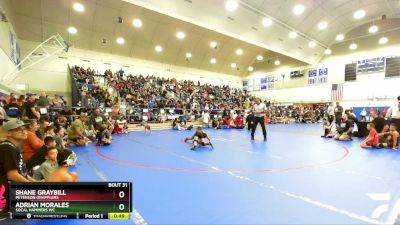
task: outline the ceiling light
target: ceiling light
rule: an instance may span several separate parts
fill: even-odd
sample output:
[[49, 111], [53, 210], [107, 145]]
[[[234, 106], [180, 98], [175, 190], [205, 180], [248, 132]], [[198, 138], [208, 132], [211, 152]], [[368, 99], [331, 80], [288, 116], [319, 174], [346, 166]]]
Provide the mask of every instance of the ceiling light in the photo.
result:
[[289, 38], [293, 39], [297, 37], [298, 35], [295, 31], [291, 31], [290, 33], [289, 31]]
[[249, 66], [248, 68], [248, 72], [249, 70], [250, 72], [254, 70], [255, 69], [251, 66]]
[[272, 20], [270, 18], [266, 17], [262, 19], [262, 25], [265, 27], [271, 26], [272, 24]]
[[379, 39], [379, 44], [386, 44], [388, 42], [388, 38], [387, 37], [383, 37]]
[[231, 68], [236, 68], [237, 64], [236, 66], [236, 63], [231, 63]]
[[227, 0], [225, 4], [225, 7], [227, 11], [231, 11], [231, 12], [236, 10], [237, 9], [239, 5], [237, 1], [235, 0]]
[[364, 17], [366, 13], [364, 10], [358, 10], [354, 13], [353, 17], [356, 19], [360, 19]]
[[243, 50], [241, 49], [237, 49], [236, 51], [236, 55], [242, 55], [243, 54]]
[[330, 55], [332, 52], [332, 50], [330, 49], [326, 49], [324, 52], [325, 55]]
[[275, 60], [274, 63], [276, 65], [280, 65], [280, 61], [279, 60]]
[[189, 51], [187, 54], [186, 52], [186, 58], [189, 59], [193, 56], [192, 55]]
[[137, 28], [142, 27], [142, 21], [139, 19], [134, 19], [132, 22], [132, 23], [134, 27], [139, 27]]
[[215, 41], [211, 41], [210, 43], [210, 47], [215, 49], [216, 47], [217, 49], [217, 42]]
[[176, 35], [178, 39], [184, 39], [185, 37], [185, 33], [181, 31], [180, 31], [176, 33]]
[[352, 50], [358, 49], [356, 48], [358, 47], [357, 44], [353, 43], [349, 45], [349, 49]]
[[215, 58], [211, 58], [210, 61], [211, 64], [215, 64], [217, 62]]
[[263, 60], [263, 56], [262, 55], [258, 55], [257, 58], [258, 62], [259, 61]]
[[318, 25], [318, 29], [321, 30], [323, 30], [327, 28], [328, 24], [326, 21], [321, 21]]
[[163, 49], [162, 46], [158, 45], [155, 47], [155, 51], [158, 52], [162, 52]]
[[315, 48], [316, 46], [316, 42], [314, 41], [310, 41], [308, 45], [310, 48]]
[[116, 41], [117, 43], [122, 45], [122, 44], [126, 43], [125, 42], [124, 38], [120, 37], [118, 37]]
[[69, 27], [68, 30], [69, 33], [72, 34], [76, 34], [77, 33], [77, 29], [74, 27]]
[[73, 6], [74, 10], [78, 12], [84, 12], [85, 10], [85, 6], [84, 8], [83, 4], [79, 3], [74, 3]]
[[370, 32], [368, 33], [374, 33], [378, 31], [380, 29], [375, 25], [371, 25], [373, 26], [369, 27], [368, 31]]
[[344, 40], [344, 35], [342, 34], [338, 34], [336, 37], [337, 42], [338, 41], [340, 41]]
[[299, 15], [303, 13], [305, 9], [304, 5], [300, 4], [296, 5], [295, 5], [293, 9], [293, 13], [296, 15]]

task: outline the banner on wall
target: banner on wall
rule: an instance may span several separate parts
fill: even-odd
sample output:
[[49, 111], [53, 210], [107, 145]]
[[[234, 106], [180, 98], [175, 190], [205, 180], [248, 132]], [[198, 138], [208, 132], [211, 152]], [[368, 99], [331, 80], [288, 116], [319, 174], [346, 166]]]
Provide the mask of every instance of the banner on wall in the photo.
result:
[[328, 68], [320, 68], [318, 71], [318, 82], [319, 84], [323, 84], [327, 83], [328, 79]]
[[255, 80], [252, 79], [248, 80], [248, 91], [254, 91], [254, 81]]
[[317, 69], [310, 69], [308, 72], [308, 85], [316, 85], [317, 83]]
[[11, 55], [11, 57], [12, 61], [16, 64], [19, 64], [20, 62], [20, 48], [17, 42], [16, 37], [14, 33], [10, 32]]
[[260, 90], [261, 80], [260, 78], [256, 78], [258, 79], [254, 79], [254, 91], [256, 91]]

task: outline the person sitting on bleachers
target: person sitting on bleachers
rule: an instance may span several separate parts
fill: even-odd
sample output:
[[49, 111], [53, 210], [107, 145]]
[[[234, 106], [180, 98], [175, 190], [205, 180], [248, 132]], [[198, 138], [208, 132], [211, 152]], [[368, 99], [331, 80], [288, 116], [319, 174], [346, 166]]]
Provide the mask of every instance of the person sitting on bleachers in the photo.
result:
[[10, 99], [10, 103], [4, 106], [4, 110], [5, 110], [8, 117], [13, 118], [21, 118], [22, 114], [20, 107], [17, 103], [17, 99], [14, 97]]
[[336, 126], [337, 133], [335, 136], [335, 140], [352, 140], [351, 136], [353, 129], [353, 124], [348, 118], [347, 114], [343, 114], [340, 123]]
[[54, 138], [52, 137], [46, 137], [44, 140], [44, 144], [30, 159], [26, 162], [26, 166], [28, 170], [32, 170], [35, 167], [42, 164], [45, 160], [46, 152], [48, 149], [56, 148], [56, 142]]
[[44, 141], [41, 139], [36, 135], [36, 131], [38, 130], [38, 125], [36, 120], [25, 120], [24, 123], [28, 124], [28, 133], [27, 138], [24, 142], [23, 144], [22, 151], [23, 160], [26, 162], [44, 145]]
[[46, 137], [53, 137], [56, 142], [56, 148], [60, 150], [63, 149], [65, 149], [65, 143], [63, 139], [63, 137], [58, 136], [56, 133], [54, 124], [51, 123], [46, 129], [45, 131], [45, 135], [44, 136], [46, 140]]

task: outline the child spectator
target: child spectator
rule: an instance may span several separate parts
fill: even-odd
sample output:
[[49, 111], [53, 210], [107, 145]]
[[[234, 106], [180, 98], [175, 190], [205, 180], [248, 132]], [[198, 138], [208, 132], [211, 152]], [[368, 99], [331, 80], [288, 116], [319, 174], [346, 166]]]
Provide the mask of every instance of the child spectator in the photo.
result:
[[56, 148], [56, 142], [54, 138], [49, 136], [44, 139], [44, 145], [26, 162], [26, 166], [29, 171], [30, 170], [37, 166], [42, 164], [45, 160], [46, 153], [48, 149], [51, 149]]
[[58, 151], [56, 148], [47, 148], [45, 152], [44, 153], [45, 156], [44, 157], [45, 161], [41, 164], [38, 170], [36, 170], [33, 176], [34, 179], [39, 180], [45, 179], [46, 180], [49, 176], [51, 174], [59, 167], [57, 163], [57, 159]]
[[114, 127], [114, 133], [119, 133], [117, 134], [124, 133], [128, 133], [128, 128], [126, 119], [122, 116], [120, 118], [116, 120]]
[[69, 168], [75, 164], [77, 160], [77, 158], [76, 154], [72, 151], [68, 149], [65, 149], [58, 153], [57, 159], [58, 165], [59, 167], [52, 173], [47, 177], [46, 181], [49, 182], [76, 182], [78, 179], [78, 173], [74, 172], [69, 173]]
[[96, 136], [96, 143], [98, 146], [109, 145], [110, 145], [112, 140], [111, 137], [107, 131], [107, 129], [106, 125], [102, 125], [101, 124], [100, 129]]
[[241, 114], [238, 114], [235, 120], [235, 127], [238, 129], [243, 129], [245, 125], [244, 124], [244, 119]]
[[60, 150], [65, 148], [65, 144], [61, 137], [55, 134], [55, 128], [53, 124], [51, 124], [47, 127], [46, 128], [45, 133], [45, 137], [53, 137], [56, 142], [56, 148]]
[[360, 145], [363, 148], [368, 148], [377, 147], [377, 146], [379, 142], [379, 137], [377, 131], [375, 129], [375, 125], [372, 123], [370, 123], [367, 125], [367, 129], [370, 131], [369, 134], [363, 141]]
[[333, 122], [332, 125], [329, 121], [325, 121], [323, 126], [324, 130], [324, 135], [320, 136], [324, 138], [327, 137], [332, 137], [328, 135], [332, 134], [331, 133], [331, 130]]

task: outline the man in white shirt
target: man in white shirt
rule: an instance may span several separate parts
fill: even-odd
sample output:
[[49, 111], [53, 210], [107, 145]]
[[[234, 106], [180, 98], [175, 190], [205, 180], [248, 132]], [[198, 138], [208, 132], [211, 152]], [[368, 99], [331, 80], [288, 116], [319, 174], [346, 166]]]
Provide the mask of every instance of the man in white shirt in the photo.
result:
[[396, 103], [390, 107], [388, 111], [387, 110], [386, 118], [391, 118], [392, 123], [394, 123], [396, 124], [398, 129], [400, 128], [400, 96], [398, 96], [397, 99], [397, 103]]
[[267, 108], [265, 104], [261, 102], [260, 98], [256, 98], [255, 103], [252, 108], [252, 110], [254, 114], [253, 122], [253, 126], [251, 136], [251, 140], [254, 140], [254, 136], [258, 123], [260, 123], [263, 132], [264, 140], [265, 142], [267, 139], [267, 135], [264, 120], [264, 118], [267, 112]]

